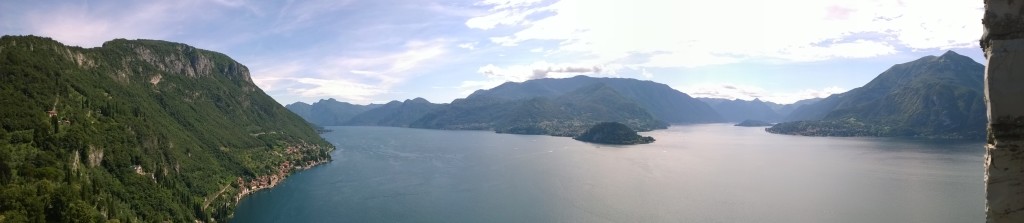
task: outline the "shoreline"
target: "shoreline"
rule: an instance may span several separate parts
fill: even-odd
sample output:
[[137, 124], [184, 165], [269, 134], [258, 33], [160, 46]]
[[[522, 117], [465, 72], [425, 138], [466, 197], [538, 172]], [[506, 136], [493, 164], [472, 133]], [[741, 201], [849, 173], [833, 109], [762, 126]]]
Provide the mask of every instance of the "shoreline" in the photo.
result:
[[256, 177], [248, 181], [244, 181], [242, 177], [237, 178], [236, 182], [239, 186], [239, 193], [235, 195], [235, 200], [234, 204], [236, 205], [246, 196], [259, 191], [272, 188], [278, 185], [279, 183], [284, 181], [290, 175], [299, 171], [306, 170], [330, 162], [332, 159], [321, 159], [323, 160], [309, 161], [303, 165], [298, 165], [292, 166], [291, 161], [286, 161], [280, 164], [275, 174]]

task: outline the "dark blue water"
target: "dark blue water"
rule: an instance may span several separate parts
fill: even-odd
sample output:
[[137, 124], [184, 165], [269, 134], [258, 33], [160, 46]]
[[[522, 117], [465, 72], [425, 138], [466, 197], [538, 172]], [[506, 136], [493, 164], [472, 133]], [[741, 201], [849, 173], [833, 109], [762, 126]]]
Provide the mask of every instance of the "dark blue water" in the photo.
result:
[[762, 129], [713, 124], [682, 126], [646, 133], [658, 139], [654, 144], [631, 146], [606, 146], [584, 143], [561, 137], [509, 135], [478, 131], [450, 131], [373, 127], [331, 127], [333, 131], [322, 136], [339, 147], [331, 163], [293, 175], [278, 187], [249, 196], [239, 204], [234, 222], [980, 222], [984, 220], [983, 142], [911, 140], [903, 139], [803, 137], [767, 134]]

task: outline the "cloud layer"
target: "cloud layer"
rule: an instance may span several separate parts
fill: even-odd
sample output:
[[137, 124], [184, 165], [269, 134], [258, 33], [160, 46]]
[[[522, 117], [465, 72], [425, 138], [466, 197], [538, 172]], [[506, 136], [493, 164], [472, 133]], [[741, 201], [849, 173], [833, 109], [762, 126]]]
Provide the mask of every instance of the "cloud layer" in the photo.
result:
[[418, 74], [417, 69], [430, 60], [438, 58], [446, 53], [446, 42], [442, 40], [433, 41], [417, 41], [406, 43], [403, 51], [397, 52], [372, 52], [356, 53], [352, 56], [343, 56], [318, 59], [299, 59], [288, 61], [268, 61], [256, 65], [261, 69], [252, 72], [260, 76], [253, 80], [262, 88], [268, 91], [284, 91], [305, 100], [313, 100], [323, 98], [332, 98], [355, 103], [368, 103], [381, 101], [375, 97], [391, 92], [393, 87]]
[[479, 4], [491, 6], [490, 14], [470, 19], [465, 23], [468, 27], [486, 31], [505, 26], [516, 31], [510, 34], [496, 33], [490, 40], [496, 45], [511, 46], [540, 41], [557, 42], [559, 52], [588, 56], [607, 63], [638, 55], [643, 56], [645, 60], [623, 66], [664, 67], [692, 67], [734, 63], [746, 61], [802, 62], [842, 58], [863, 58], [892, 54], [901, 49], [944, 49], [975, 46], [982, 26], [978, 21], [982, 12], [982, 1], [956, 0], [944, 1], [940, 4], [930, 0], [877, 0], [855, 1], [827, 0], [786, 0], [772, 1], [750, 0], [726, 1], [685, 0], [677, 1], [643, 0], [627, 1], [603, 0], [560, 0], [549, 4], [531, 0], [508, 1], [484, 1]]
[[769, 91], [759, 87], [733, 84], [699, 84], [697, 85], [687, 86], [676, 88], [687, 93], [693, 97], [700, 97], [749, 100], [758, 99], [784, 104], [792, 103], [800, 100], [814, 98], [824, 98], [834, 94], [846, 92], [846, 89], [834, 86], [821, 89], [807, 89], [795, 91]]
[[[270, 1], [237, 0], [67, 1], [9, 1], [0, 5], [0, 34], [49, 36], [66, 44], [93, 47], [115, 38], [140, 38], [169, 40], [224, 53], [250, 67], [255, 82], [281, 103], [332, 98], [360, 103], [427, 96], [432, 101], [448, 101], [478, 89], [494, 87], [504, 82], [581, 75], [638, 78], [692, 88], [679, 88], [690, 93], [713, 95], [724, 91], [721, 83], [759, 84], [750, 80], [778, 79], [774, 88], [791, 93], [781, 94], [723, 93], [720, 97], [794, 98], [834, 92], [824, 86], [856, 87], [847, 85], [878, 73], [873, 69], [901, 62], [942, 49], [974, 48], [980, 34], [981, 0], [951, 0], [939, 2], [927, 0], [747, 0], [725, 1], [689, 0], [388, 0], [338, 0]], [[713, 83], [700, 90], [687, 83]], [[873, 58], [847, 64], [848, 58]], [[736, 86], [758, 93], [757, 87]], [[819, 64], [805, 69], [805, 64]]]
[[478, 72], [490, 78], [519, 82], [532, 79], [547, 78], [565, 78], [585, 74], [596, 75], [603, 74], [604, 68], [598, 65], [560, 64], [553, 64], [542, 61], [526, 66], [512, 66], [504, 68], [498, 67], [492, 64], [481, 67]]

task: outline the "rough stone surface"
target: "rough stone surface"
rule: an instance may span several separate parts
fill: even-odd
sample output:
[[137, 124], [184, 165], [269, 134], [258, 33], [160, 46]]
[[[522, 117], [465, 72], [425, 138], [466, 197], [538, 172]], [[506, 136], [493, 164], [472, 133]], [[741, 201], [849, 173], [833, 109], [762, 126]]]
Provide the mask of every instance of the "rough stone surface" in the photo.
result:
[[991, 121], [989, 129], [989, 140], [986, 146], [986, 156], [985, 160], [986, 174], [985, 180], [987, 185], [986, 189], [987, 209], [988, 222], [1024, 222], [1024, 182], [1024, 164], [1024, 131], [1024, 116], [1019, 116], [1015, 118], [999, 118]]
[[982, 48], [988, 48], [992, 40], [1004, 40], [1024, 38], [1024, 17], [1021, 16], [1024, 14], [1024, 1], [1018, 0], [985, 0], [985, 13], [982, 22], [985, 27], [983, 35], [980, 42]]
[[985, 73], [986, 101], [988, 108], [988, 116], [989, 128], [985, 162], [986, 173], [985, 177], [987, 202], [986, 207], [987, 222], [997, 223], [1010, 222], [1024, 222], [1024, 99], [1024, 72], [1024, 10], [1024, 0], [985, 0], [985, 14], [982, 22], [986, 28], [980, 43], [988, 60]]

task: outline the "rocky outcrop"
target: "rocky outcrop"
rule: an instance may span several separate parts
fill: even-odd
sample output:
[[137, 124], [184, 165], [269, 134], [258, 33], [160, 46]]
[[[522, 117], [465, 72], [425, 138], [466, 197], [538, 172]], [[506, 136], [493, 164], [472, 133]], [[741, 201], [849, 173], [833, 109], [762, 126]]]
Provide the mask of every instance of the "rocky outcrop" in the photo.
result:
[[982, 22], [986, 28], [980, 42], [988, 61], [985, 74], [988, 115], [988, 136], [985, 161], [986, 173], [985, 177], [987, 202], [986, 207], [987, 222], [997, 223], [1008, 222], [1024, 222], [1024, 101], [1020, 100], [1024, 91], [1024, 66], [1024, 14], [1024, 1], [1004, 0], [986, 0], [984, 17]]
[[[247, 67], [235, 61], [220, 53], [196, 48], [185, 44], [156, 40], [134, 40], [116, 39], [104, 43], [103, 48], [119, 49], [134, 53], [121, 62], [121, 70], [118, 75], [125, 76], [140, 69], [138, 62], [142, 62], [161, 72], [181, 75], [191, 78], [207, 77], [214, 75], [228, 74], [227, 78], [249, 84], [253, 84]], [[68, 54], [82, 66], [92, 65], [89, 61], [76, 60], [74, 54]], [[152, 81], [150, 78], [145, 81]]]

